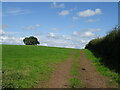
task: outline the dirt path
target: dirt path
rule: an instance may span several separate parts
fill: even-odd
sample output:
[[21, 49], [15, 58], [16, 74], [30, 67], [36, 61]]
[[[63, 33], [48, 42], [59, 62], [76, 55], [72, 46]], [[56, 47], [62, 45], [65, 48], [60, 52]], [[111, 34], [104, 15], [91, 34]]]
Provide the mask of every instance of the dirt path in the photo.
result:
[[[79, 79], [84, 83], [83, 87], [80, 88], [114, 88], [114, 87], [109, 85], [108, 82], [109, 79], [108, 78], [103, 76], [98, 72], [96, 70], [93, 64], [89, 61], [84, 52], [84, 51], [81, 50], [80, 57], [79, 56], [80, 68], [80, 74]], [[73, 63], [74, 57], [75, 52], [76, 54], [76, 50], [74, 50], [70, 55], [68, 59], [68, 60], [65, 61], [58, 65], [57, 64], [57, 69], [53, 72], [50, 79], [48, 79], [50, 80], [42, 84], [42, 85], [43, 86], [39, 85], [35, 88], [70, 88], [69, 78], [71, 78], [70, 73], [71, 68]]]
[[80, 74], [80, 79], [84, 82], [82, 83], [86, 83], [85, 84], [84, 88], [110, 88], [112, 87], [108, 85], [108, 78], [105, 77], [99, 74], [101, 73], [97, 72], [94, 66], [93, 64], [92, 66], [92, 64], [87, 58], [84, 52], [81, 50], [80, 57], [80, 68], [81, 66], [80, 72], [81, 76]]
[[49, 81], [45, 83], [42, 87], [43, 88], [68, 88], [69, 84], [70, 73], [71, 67], [73, 63], [74, 57], [75, 52], [76, 54], [76, 50], [74, 50], [70, 55], [68, 60], [67, 60], [63, 62], [59, 65], [58, 64], [57, 68], [53, 73]]

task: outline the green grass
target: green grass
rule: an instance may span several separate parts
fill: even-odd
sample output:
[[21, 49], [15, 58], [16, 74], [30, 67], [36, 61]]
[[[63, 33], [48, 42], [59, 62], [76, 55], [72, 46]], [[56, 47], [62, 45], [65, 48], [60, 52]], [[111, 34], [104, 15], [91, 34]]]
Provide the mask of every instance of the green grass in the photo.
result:
[[79, 58], [80, 54], [80, 50], [77, 50], [77, 51], [74, 56], [74, 60], [71, 71], [70, 85], [71, 88], [78, 88], [83, 86], [83, 83], [79, 80], [80, 70], [79, 71], [80, 67]]
[[98, 71], [103, 75], [111, 78], [110, 83], [111, 84], [116, 84], [114, 85], [120, 87], [120, 74], [116, 73], [115, 72], [110, 70], [110, 69], [106, 67], [102, 64], [100, 62], [101, 58], [96, 58], [90, 50], [86, 49], [84, 49], [84, 51], [89, 59], [91, 60], [96, 67], [97, 71]]
[[48, 47], [40, 46], [18, 45], [2, 45], [2, 61], [3, 79], [2, 84], [3, 84], [2, 88], [30, 88], [34, 87], [39, 83], [41, 83], [49, 79], [49, 78], [51, 74], [55, 69], [55, 64], [58, 64], [67, 59], [69, 55], [73, 49], [60, 48]]

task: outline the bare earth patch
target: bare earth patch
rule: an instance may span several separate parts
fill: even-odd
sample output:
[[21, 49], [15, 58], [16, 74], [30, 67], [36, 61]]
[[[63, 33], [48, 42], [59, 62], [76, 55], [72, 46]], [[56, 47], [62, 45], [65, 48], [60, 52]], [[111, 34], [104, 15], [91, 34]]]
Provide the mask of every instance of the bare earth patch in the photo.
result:
[[84, 84], [84, 88], [112, 88], [112, 86], [108, 85], [108, 81], [109, 79], [108, 78], [101, 75], [99, 74], [101, 73], [97, 72], [94, 66], [93, 64], [92, 66], [92, 64], [87, 58], [84, 52], [81, 50], [80, 57], [80, 68], [81, 66], [80, 73], [80, 80], [82, 80], [85, 85]]
[[[44, 83], [42, 86], [42, 88], [68, 88], [69, 86], [70, 71], [73, 63], [74, 57], [74, 55], [76, 51], [75, 49], [70, 55], [68, 60], [65, 61], [58, 65], [57, 68], [53, 73], [49, 81]], [[38, 85], [37, 88], [41, 88], [41, 85]]]

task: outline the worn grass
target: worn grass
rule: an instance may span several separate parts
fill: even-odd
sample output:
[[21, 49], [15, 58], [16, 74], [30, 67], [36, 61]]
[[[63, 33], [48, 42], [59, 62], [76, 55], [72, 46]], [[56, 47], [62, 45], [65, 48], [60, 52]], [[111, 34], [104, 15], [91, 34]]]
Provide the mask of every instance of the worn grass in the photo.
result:
[[3, 69], [2, 73], [3, 77], [2, 86], [4, 88], [31, 88], [35, 86], [36, 84], [41, 83], [49, 79], [49, 78], [51, 74], [55, 69], [55, 64], [57, 64], [67, 59], [72, 50], [73, 49], [59, 48], [50, 47], [40, 46], [32, 46], [26, 45], [28, 46], [22, 45], [2, 45], [2, 71]]
[[113, 71], [112, 71], [108, 68], [103, 65], [105, 64], [100, 63], [101, 58], [96, 58], [91, 51], [87, 49], [83, 49], [87, 56], [93, 63], [96, 67], [97, 71], [98, 71], [103, 75], [111, 78], [111, 80], [109, 82], [110, 84], [116, 86], [116, 87], [120, 87], [120, 74], [116, 73]]
[[79, 58], [80, 54], [80, 50], [77, 50], [77, 51], [74, 56], [74, 60], [71, 71], [70, 85], [71, 88], [78, 88], [83, 86], [83, 85], [82, 81], [79, 80], [80, 70], [79, 71], [80, 67]]

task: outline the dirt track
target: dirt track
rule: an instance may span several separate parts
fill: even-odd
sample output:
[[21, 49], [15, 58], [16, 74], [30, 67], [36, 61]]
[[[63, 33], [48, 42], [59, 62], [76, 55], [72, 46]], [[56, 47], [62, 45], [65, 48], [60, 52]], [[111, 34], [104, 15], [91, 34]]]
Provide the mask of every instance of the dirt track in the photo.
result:
[[80, 73], [80, 78], [85, 84], [85, 86], [83, 87], [88, 88], [110, 88], [110, 86], [108, 84], [108, 78], [105, 77], [99, 74], [101, 73], [97, 72], [95, 68], [92, 64], [87, 58], [84, 52], [82, 51], [81, 50], [80, 59], [80, 67], [81, 67], [80, 71], [81, 75]]
[[[108, 85], [109, 78], [108, 80], [108, 78], [103, 76], [98, 72], [96, 70], [93, 64], [89, 61], [84, 52], [84, 51], [81, 50], [80, 57], [79, 56], [80, 68], [80, 74], [79, 78], [84, 84], [85, 85], [81, 88], [112, 88], [112, 86]], [[70, 55], [69, 59], [65, 61], [58, 65], [56, 70], [52, 73], [51, 77], [48, 82], [45, 82], [42, 86], [42, 87], [39, 84], [37, 88], [70, 88], [69, 86], [70, 86], [69, 80], [70, 76], [70, 72], [74, 59], [74, 55], [76, 52], [76, 50], [74, 50]]]

